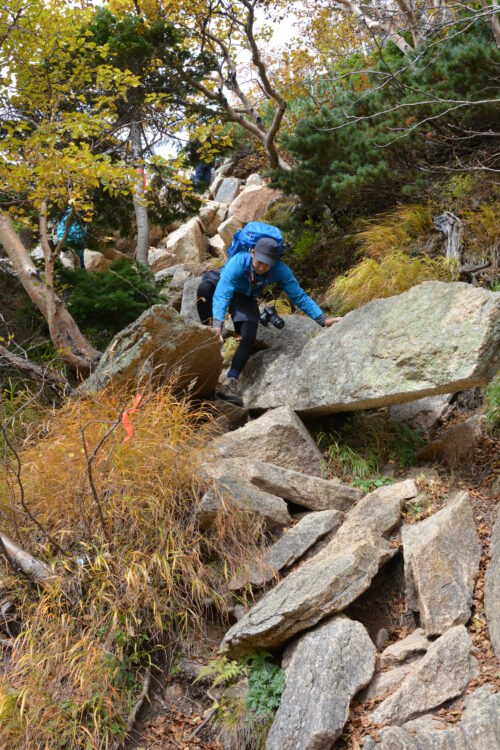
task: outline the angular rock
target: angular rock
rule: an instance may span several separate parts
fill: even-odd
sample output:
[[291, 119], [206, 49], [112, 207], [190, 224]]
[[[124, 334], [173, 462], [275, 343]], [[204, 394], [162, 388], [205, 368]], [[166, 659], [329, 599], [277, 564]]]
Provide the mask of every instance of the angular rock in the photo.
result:
[[242, 228], [242, 223], [235, 217], [230, 217], [221, 223], [218, 229], [218, 234], [224, 242], [224, 249], [227, 249], [231, 243], [234, 235], [238, 230]]
[[214, 519], [220, 509], [232, 504], [256, 514], [264, 521], [268, 528], [287, 526], [292, 522], [286, 504], [282, 499], [268, 493], [263, 492], [247, 482], [242, 481], [232, 476], [223, 476], [215, 481], [215, 488], [208, 491], [203, 497], [197, 510], [198, 521], [203, 526], [209, 525]]
[[382, 671], [376, 674], [366, 689], [362, 691], [359, 697], [361, 702], [385, 698], [399, 687], [408, 674], [417, 666], [422, 657], [413, 662], [405, 663], [394, 666], [386, 671]]
[[266, 741], [266, 750], [329, 750], [340, 735], [348, 717], [350, 700], [360, 688], [367, 684], [373, 673], [375, 662], [375, 649], [363, 625], [340, 615], [325, 623], [300, 638], [292, 656], [287, 671], [286, 686], [281, 699], [281, 703]]
[[185, 265], [177, 263], [177, 264], [165, 268], [158, 272], [155, 272], [154, 277], [156, 282], [163, 281], [168, 278], [173, 278], [174, 274], [178, 271], [182, 271], [188, 273], [185, 269]]
[[210, 236], [214, 235], [217, 231], [219, 226], [226, 217], [227, 211], [227, 205], [222, 203], [218, 203], [214, 201], [206, 201], [201, 207], [199, 213], [199, 217], [201, 220], [206, 234]]
[[405, 724], [401, 727], [391, 727], [381, 730], [379, 743], [370, 738], [365, 740], [362, 750], [498, 750], [500, 746], [500, 694], [493, 685], [486, 685], [478, 688], [464, 699], [464, 712], [459, 722], [443, 727], [441, 717], [424, 716]]
[[81, 386], [82, 392], [93, 393], [111, 384], [116, 390], [134, 387], [151, 379], [155, 385], [175, 378], [179, 388], [193, 384], [194, 392], [204, 397], [213, 392], [222, 368], [222, 362], [219, 339], [211, 330], [184, 319], [169, 306], [155, 305], [140, 316], [137, 320], [115, 336], [104, 353], [95, 371]]
[[84, 261], [85, 269], [89, 272], [101, 272], [106, 270], [112, 264], [112, 260], [106, 258], [102, 253], [86, 249], [84, 251]]
[[234, 177], [225, 177], [218, 188], [215, 197], [215, 201], [219, 203], [228, 204], [232, 203], [240, 191], [241, 185], [241, 180]]
[[322, 455], [313, 439], [301, 421], [290, 408], [286, 406], [267, 413], [228, 435], [215, 439], [214, 446], [224, 458], [235, 457], [261, 460], [306, 473], [320, 475], [322, 466]]
[[276, 408], [286, 403], [298, 413], [321, 414], [386, 406], [428, 396], [454, 392], [485, 383], [495, 375], [500, 365], [500, 295], [465, 283], [428, 281], [398, 296], [376, 300], [347, 315], [336, 325], [321, 331], [304, 346], [299, 356], [281, 357], [278, 365], [255, 371], [247, 380], [245, 398], [256, 409]]
[[232, 652], [242, 652], [259, 647], [271, 647], [279, 645], [298, 633], [313, 626], [323, 619], [344, 609], [367, 589], [380, 567], [392, 557], [394, 552], [385, 536], [400, 522], [402, 503], [417, 492], [414, 481], [407, 481], [379, 488], [362, 499], [349, 513], [343, 525], [323, 550], [289, 575], [267, 594], [237, 623], [226, 634], [223, 643]]
[[245, 183], [245, 187], [253, 186], [258, 185], [256, 186], [260, 186], [264, 184], [263, 180], [258, 173], [254, 173], [250, 175], [249, 176]]
[[499, 513], [491, 537], [491, 559], [489, 563], [485, 578], [484, 599], [484, 605], [490, 639], [496, 655], [500, 660], [500, 511]]
[[394, 405], [389, 408], [389, 418], [394, 421], [403, 423], [410, 427], [423, 433], [429, 433], [449, 412], [452, 394], [442, 394], [444, 395], [431, 396], [409, 402], [405, 404]]
[[464, 625], [458, 625], [449, 630], [437, 640], [431, 644], [426, 654], [406, 677], [397, 691], [384, 700], [370, 716], [371, 720], [382, 725], [393, 724], [400, 725], [462, 694], [471, 679], [475, 676], [477, 667], [475, 659], [471, 655], [472, 643]]
[[175, 254], [168, 250], [165, 245], [161, 245], [158, 247], [150, 247], [148, 250], [148, 261], [150, 269], [155, 276], [163, 271], [179, 264], [179, 259]]
[[344, 519], [343, 514], [335, 510], [327, 510], [309, 513], [290, 529], [285, 531], [281, 538], [267, 550], [263, 557], [264, 565], [253, 568], [241, 574], [237, 574], [230, 583], [230, 589], [238, 589], [250, 583], [258, 586], [270, 582], [281, 569], [291, 566], [297, 560], [320, 539], [328, 533], [338, 528]]
[[265, 215], [272, 202], [276, 200], [280, 193], [266, 186], [251, 185], [243, 190], [231, 203], [228, 210], [228, 216], [234, 216], [244, 224], [253, 221], [260, 221]]
[[413, 657], [422, 655], [427, 652], [430, 642], [426, 637], [425, 632], [422, 628], [418, 628], [407, 637], [387, 647], [382, 653], [380, 657], [381, 666], [397, 665], [402, 663]]
[[216, 234], [216, 235], [210, 238], [208, 242], [209, 248], [209, 252], [215, 256], [220, 257], [223, 255], [226, 248], [226, 244], [220, 235]]
[[467, 622], [470, 616], [474, 583], [479, 567], [481, 549], [467, 492], [457, 492], [442, 510], [420, 522], [403, 527], [402, 534], [405, 565], [406, 597], [407, 607], [420, 612], [420, 621], [427, 635], [437, 635], [454, 625]]
[[190, 263], [201, 263], [206, 259], [207, 243], [203, 225], [198, 217], [194, 217], [186, 223], [170, 234], [168, 236], [166, 240], [166, 250], [176, 256], [177, 262]]
[[197, 289], [202, 280], [201, 276], [191, 278], [187, 279], [183, 286], [182, 299], [180, 313], [185, 320], [190, 320], [195, 322], [201, 324], [196, 305], [197, 297]]
[[339, 480], [326, 480], [259, 460], [242, 458], [234, 459], [225, 459], [219, 464], [211, 464], [209, 468], [215, 477], [218, 472], [231, 473], [243, 477], [264, 491], [277, 495], [282, 498], [311, 511], [334, 510], [347, 511], [359, 500], [363, 497], [363, 493], [360, 489], [340, 484]]

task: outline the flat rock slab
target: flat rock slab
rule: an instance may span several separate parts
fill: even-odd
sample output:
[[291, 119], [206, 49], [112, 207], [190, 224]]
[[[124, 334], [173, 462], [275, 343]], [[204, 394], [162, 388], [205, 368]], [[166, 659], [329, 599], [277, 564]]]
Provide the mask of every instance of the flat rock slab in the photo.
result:
[[399, 688], [406, 676], [415, 668], [422, 657], [412, 662], [400, 664], [391, 668], [386, 671], [382, 671], [376, 674], [368, 686], [362, 692], [359, 697], [361, 702], [385, 698]]
[[247, 584], [262, 585], [271, 581], [280, 570], [290, 566], [295, 562], [320, 539], [328, 533], [338, 529], [344, 518], [341, 512], [334, 510], [328, 510], [309, 513], [290, 529], [285, 531], [282, 537], [266, 551], [263, 557], [264, 566], [249, 570], [244, 574], [236, 575], [230, 583], [230, 589], [236, 589], [241, 588]]
[[405, 724], [401, 727], [391, 727], [381, 730], [379, 743], [368, 737], [363, 744], [363, 750], [498, 750], [500, 746], [500, 694], [494, 686], [485, 685], [477, 689], [464, 699], [464, 712], [459, 722], [443, 727], [441, 717], [425, 716]]
[[476, 673], [476, 661], [471, 655], [472, 643], [466, 629], [462, 624], [450, 629], [430, 646], [425, 656], [419, 661], [414, 669], [407, 675], [398, 689], [381, 703], [369, 718], [374, 722], [384, 725], [392, 724], [400, 725], [462, 694], [469, 682]]
[[190, 278], [188, 278], [183, 285], [181, 306], [180, 313], [185, 320], [191, 320], [201, 325], [200, 317], [199, 317], [196, 304], [197, 296], [197, 290], [202, 280], [201, 276]]
[[215, 197], [215, 201], [219, 203], [228, 204], [232, 203], [238, 194], [242, 183], [240, 179], [233, 177], [225, 177], [218, 188]]
[[320, 475], [323, 461], [322, 455], [313, 439], [302, 422], [289, 407], [285, 406], [269, 412], [234, 431], [215, 440], [213, 445], [224, 458], [254, 458], [308, 474]]
[[294, 649], [287, 671], [286, 686], [282, 696], [280, 705], [266, 742], [266, 750], [329, 750], [340, 735], [348, 717], [349, 706], [352, 696], [370, 680], [374, 670], [376, 650], [364, 626], [340, 615], [328, 621], [300, 638]]
[[338, 480], [327, 480], [314, 476], [273, 464], [248, 458], [236, 458], [234, 459], [224, 459], [218, 464], [210, 464], [207, 468], [213, 476], [223, 473], [228, 473], [243, 477], [259, 488], [311, 511], [335, 510], [347, 511], [365, 495], [360, 489], [341, 484]]
[[491, 559], [485, 577], [484, 604], [490, 638], [494, 650], [496, 655], [500, 660], [500, 511], [494, 527], [491, 539]]
[[416, 524], [404, 526], [402, 532], [405, 572], [407, 607], [420, 612], [420, 619], [427, 635], [437, 635], [454, 625], [467, 622], [470, 616], [474, 583], [479, 567], [481, 550], [468, 493], [460, 492], [450, 499], [446, 507], [437, 513]]
[[215, 488], [211, 489], [203, 496], [197, 511], [198, 522], [203, 526], [209, 525], [215, 518], [218, 512], [225, 507], [230, 510], [232, 505], [255, 514], [263, 520], [268, 528], [287, 526], [292, 522], [288, 511], [287, 504], [282, 499], [264, 492], [249, 483], [230, 476], [222, 476], [215, 481]]
[[151, 381], [156, 385], [167, 382], [176, 382], [180, 388], [193, 384], [193, 392], [202, 397], [210, 395], [215, 388], [222, 369], [222, 358], [219, 339], [213, 331], [191, 321], [187, 321], [169, 306], [155, 305], [141, 315], [138, 319], [116, 335], [107, 348], [93, 374], [82, 384], [81, 389], [84, 393], [92, 393], [110, 385], [118, 390], [136, 387]]
[[300, 356], [281, 357], [276, 365], [254, 372], [251, 381], [246, 381], [246, 397], [255, 409], [271, 409], [287, 404], [298, 413], [319, 414], [372, 408], [407, 402], [422, 397], [455, 392], [484, 384], [494, 377], [500, 366], [500, 295], [465, 283], [428, 281], [398, 296], [376, 300], [345, 316], [338, 324], [322, 331], [304, 346]]
[[382, 666], [398, 665], [410, 659], [423, 654], [427, 652], [431, 642], [426, 637], [425, 632], [422, 628], [418, 628], [408, 636], [387, 647], [380, 656], [380, 662]]
[[379, 488], [362, 499], [348, 514], [346, 520], [334, 537], [321, 552], [294, 571], [261, 599], [246, 615], [227, 632], [222, 645], [233, 652], [243, 652], [254, 649], [278, 646], [296, 634], [313, 626], [323, 619], [344, 609], [367, 589], [382, 564], [388, 561], [394, 553], [385, 536], [400, 523], [401, 507], [406, 500], [418, 493], [412, 479], [401, 483]]

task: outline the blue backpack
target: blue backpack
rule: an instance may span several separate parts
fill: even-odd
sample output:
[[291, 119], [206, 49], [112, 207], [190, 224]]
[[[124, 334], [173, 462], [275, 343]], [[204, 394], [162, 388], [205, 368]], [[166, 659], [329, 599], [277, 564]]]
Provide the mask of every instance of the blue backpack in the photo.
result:
[[278, 243], [280, 256], [284, 253], [282, 232], [277, 227], [260, 222], [251, 222], [235, 233], [232, 242], [227, 251], [228, 260], [238, 253], [244, 251], [248, 252], [255, 247], [257, 241], [264, 237], [273, 239]]

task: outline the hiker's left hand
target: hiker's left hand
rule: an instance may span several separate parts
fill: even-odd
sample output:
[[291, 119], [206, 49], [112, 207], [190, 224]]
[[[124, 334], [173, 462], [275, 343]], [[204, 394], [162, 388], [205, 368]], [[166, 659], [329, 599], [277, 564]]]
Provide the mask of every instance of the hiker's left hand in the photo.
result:
[[332, 318], [326, 318], [324, 322], [324, 327], [329, 327], [343, 319], [340, 317], [334, 317]]

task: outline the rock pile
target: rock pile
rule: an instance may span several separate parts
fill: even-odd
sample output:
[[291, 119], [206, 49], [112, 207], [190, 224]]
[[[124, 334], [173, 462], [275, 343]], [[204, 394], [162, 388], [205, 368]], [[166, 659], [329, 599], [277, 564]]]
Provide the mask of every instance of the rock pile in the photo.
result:
[[[331, 750], [342, 733], [354, 697], [377, 704], [368, 719], [379, 731], [378, 740], [366, 736], [362, 750], [414, 750], [499, 748], [500, 700], [493, 684], [479, 688], [464, 700], [465, 711], [459, 722], [440, 729], [432, 713], [465, 693], [481, 671], [466, 626], [471, 616], [472, 593], [479, 568], [481, 549], [468, 494], [464, 491], [451, 493], [441, 510], [419, 522], [403, 523], [403, 511], [419, 492], [412, 478], [379, 488], [367, 495], [334, 479], [322, 479], [322, 461], [304, 423], [289, 406], [281, 406], [214, 440], [212, 461], [203, 468], [215, 486], [201, 501], [199, 514], [204, 523], [212, 523], [216, 512], [230, 512], [232, 503], [261, 517], [276, 538], [264, 551], [260, 565], [241, 571], [229, 584], [235, 590], [249, 584], [268, 587], [227, 632], [221, 646], [232, 658], [264, 649], [283, 650], [286, 686], [266, 743], [266, 750]], [[381, 652], [375, 669], [376, 648], [363, 624], [342, 613], [370, 588], [377, 572], [401, 550], [404, 558], [407, 612], [414, 611], [422, 626]], [[494, 645], [498, 627], [498, 527], [493, 536], [492, 559], [486, 579], [485, 607]], [[434, 482], [436, 471], [415, 469], [413, 474]]]

